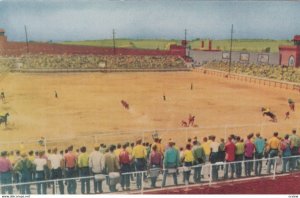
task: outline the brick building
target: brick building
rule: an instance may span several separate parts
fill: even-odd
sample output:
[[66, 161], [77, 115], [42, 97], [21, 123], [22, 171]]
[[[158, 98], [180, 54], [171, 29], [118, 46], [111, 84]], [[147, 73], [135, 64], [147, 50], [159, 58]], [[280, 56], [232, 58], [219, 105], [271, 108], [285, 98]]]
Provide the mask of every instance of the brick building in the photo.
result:
[[300, 67], [300, 35], [295, 35], [293, 41], [294, 41], [294, 45], [292, 46], [280, 46], [279, 48], [279, 52], [280, 56], [279, 59], [280, 65], [299, 67]]

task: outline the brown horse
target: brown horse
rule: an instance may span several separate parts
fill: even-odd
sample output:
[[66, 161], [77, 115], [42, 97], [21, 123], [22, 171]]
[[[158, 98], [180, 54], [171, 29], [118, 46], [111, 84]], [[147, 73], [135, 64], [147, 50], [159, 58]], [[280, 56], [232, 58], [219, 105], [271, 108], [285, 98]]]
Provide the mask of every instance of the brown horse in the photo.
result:
[[129, 105], [126, 101], [122, 100], [121, 99], [121, 104], [122, 104], [124, 108], [128, 110], [129, 109]]

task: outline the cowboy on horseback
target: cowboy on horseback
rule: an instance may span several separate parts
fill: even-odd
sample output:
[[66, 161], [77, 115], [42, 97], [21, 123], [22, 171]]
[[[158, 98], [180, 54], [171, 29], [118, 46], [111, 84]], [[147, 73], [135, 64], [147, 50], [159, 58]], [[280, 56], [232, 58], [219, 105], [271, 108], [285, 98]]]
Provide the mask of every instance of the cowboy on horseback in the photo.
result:
[[277, 122], [277, 118], [275, 114], [271, 112], [269, 108], [262, 107], [261, 110], [263, 112], [263, 116], [267, 115], [268, 116], [272, 119], [273, 122]]
[[3, 123], [5, 123], [5, 126], [7, 126], [7, 118], [9, 115], [9, 113], [7, 113], [3, 116], [0, 116], [0, 125]]
[[288, 102], [289, 106], [292, 111], [295, 111], [295, 102], [290, 98], [289, 97]]
[[4, 102], [5, 98], [5, 95], [3, 91], [2, 91], [0, 95], [1, 100]]

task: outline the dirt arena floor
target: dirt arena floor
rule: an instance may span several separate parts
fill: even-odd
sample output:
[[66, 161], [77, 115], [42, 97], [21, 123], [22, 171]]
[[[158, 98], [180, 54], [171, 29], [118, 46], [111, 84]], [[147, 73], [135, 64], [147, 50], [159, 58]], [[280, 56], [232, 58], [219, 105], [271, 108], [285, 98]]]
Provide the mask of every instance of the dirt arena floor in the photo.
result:
[[[89, 145], [96, 143], [113, 143], [129, 141], [133, 141], [138, 137], [143, 137], [141, 131], [150, 130], [144, 134], [145, 141], [152, 141], [151, 135], [156, 128], [165, 141], [171, 137], [180, 144], [184, 143], [187, 137], [197, 136], [202, 139], [204, 135], [214, 134], [221, 138], [231, 133], [237, 133], [244, 137], [249, 133], [261, 131], [265, 137], [269, 137], [274, 130], [278, 130], [282, 136], [293, 128], [297, 128], [300, 116], [297, 106], [300, 94], [294, 91], [277, 88], [270, 88], [266, 86], [217, 77], [209, 76], [196, 72], [151, 72], [147, 73], [64, 73], [42, 74], [10, 73], [1, 76], [0, 83], [0, 90], [5, 92], [6, 102], [0, 102], [0, 111], [2, 115], [9, 111], [8, 126], [0, 125], [0, 137], [1, 149], [15, 148], [20, 145], [19, 141], [23, 141], [25, 146], [29, 148], [37, 145], [36, 141], [42, 136], [47, 138], [49, 146], [57, 146], [65, 148], [68, 144]], [[277, 115], [279, 123], [273, 124], [267, 117], [263, 117], [259, 109], [263, 106], [270, 107]], [[296, 112], [291, 112], [290, 119], [284, 120], [285, 112], [289, 110], [287, 99], [292, 97], [296, 102]], [[195, 122], [196, 126], [182, 129], [181, 120], [187, 120], [189, 113], [196, 116]], [[237, 127], [217, 127], [223, 125], [232, 125], [235, 124], [258, 124], [253, 126]], [[121, 100], [128, 101], [130, 109], [126, 110], [121, 104]], [[59, 98], [54, 98], [56, 90]], [[163, 93], [166, 97], [166, 101], [163, 100]], [[194, 86], [191, 91], [191, 82]]]

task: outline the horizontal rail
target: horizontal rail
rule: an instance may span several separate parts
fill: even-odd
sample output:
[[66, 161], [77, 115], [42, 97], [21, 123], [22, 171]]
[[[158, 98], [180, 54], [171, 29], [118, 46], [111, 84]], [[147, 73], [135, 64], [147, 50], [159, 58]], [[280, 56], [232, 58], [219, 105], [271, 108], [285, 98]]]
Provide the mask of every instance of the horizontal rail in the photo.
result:
[[257, 77], [243, 74], [231, 73], [230, 73], [223, 71], [213, 69], [205, 68], [197, 68], [199, 69], [195, 69], [195, 71], [200, 72], [205, 74], [209, 74], [218, 76], [225, 77], [230, 79], [234, 79], [248, 82], [253, 83], [251, 82], [261, 84], [268, 86], [271, 86], [289, 89], [299, 91], [300, 93], [300, 83], [296, 83], [284, 81], [269, 79], [270, 78]]
[[82, 68], [62, 69], [48, 69], [44, 68], [46, 69], [13, 69], [9, 70], [12, 72], [31, 73], [59, 73], [78, 72], [162, 72], [181, 71], [191, 71], [191, 69], [187, 68], [166, 68], [160, 69], [152, 68], [146, 69], [148, 68], [142, 69], [144, 68], [139, 68], [135, 69], [135, 68], [130, 69], [106, 68]]

